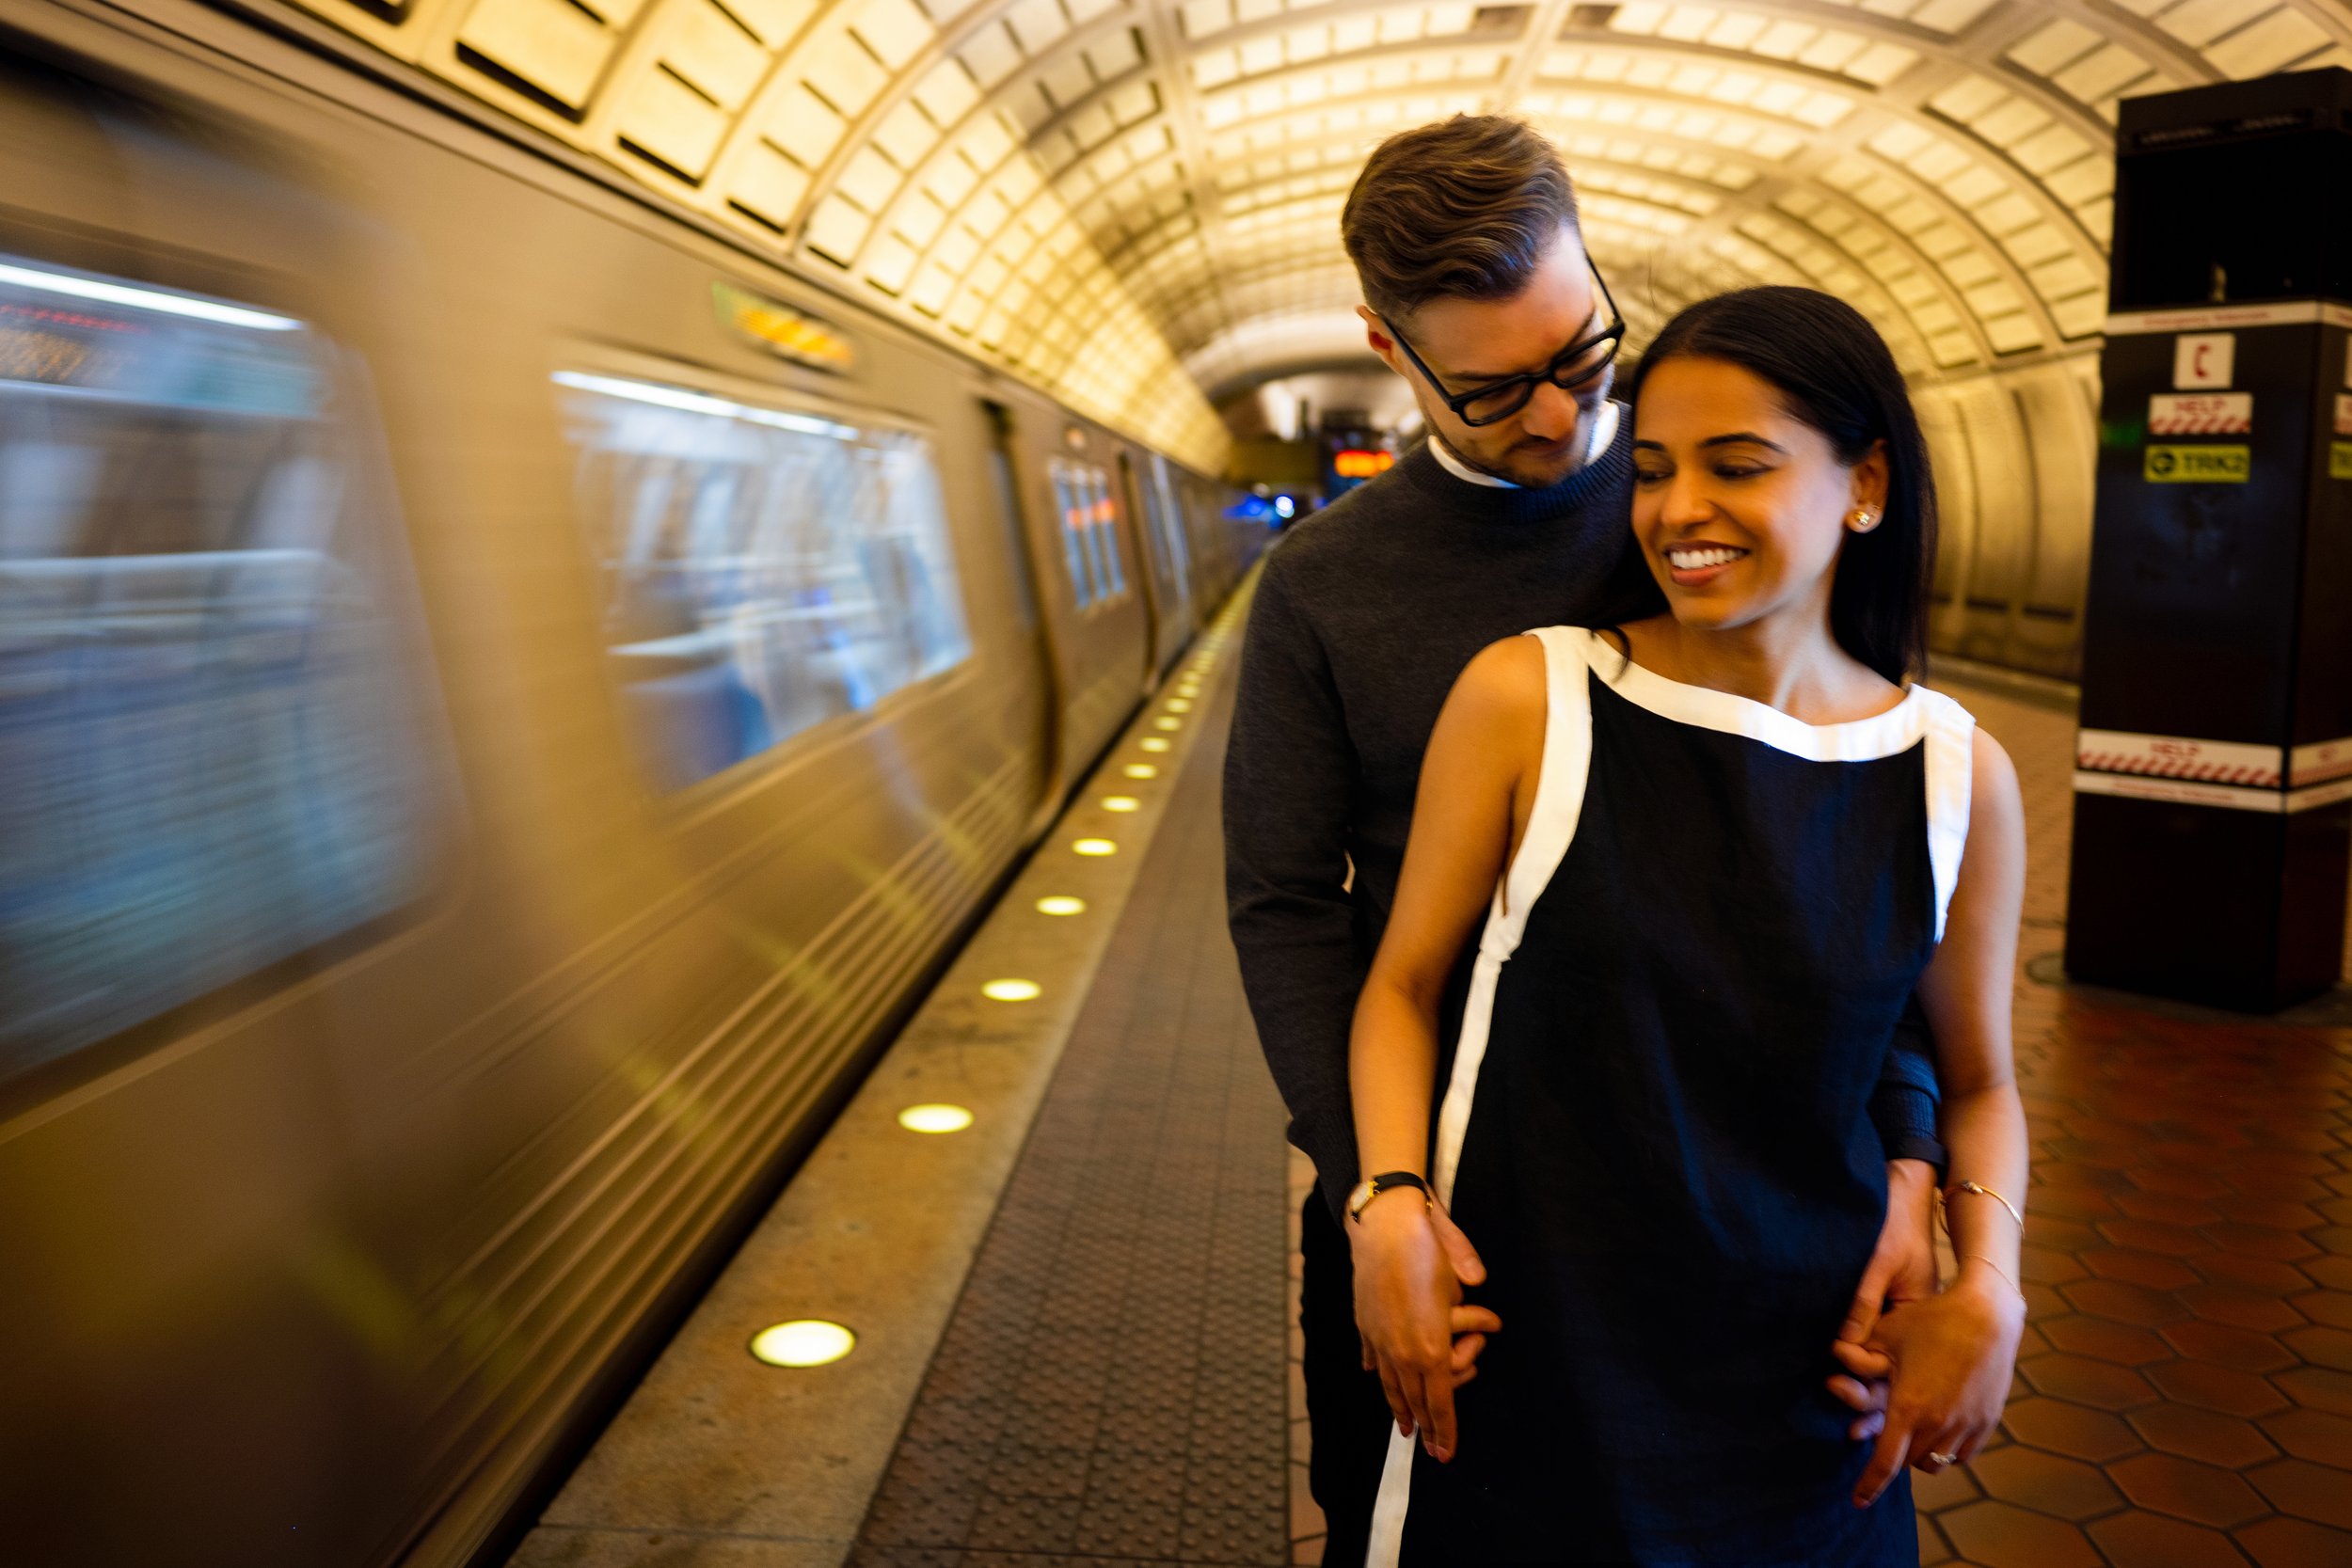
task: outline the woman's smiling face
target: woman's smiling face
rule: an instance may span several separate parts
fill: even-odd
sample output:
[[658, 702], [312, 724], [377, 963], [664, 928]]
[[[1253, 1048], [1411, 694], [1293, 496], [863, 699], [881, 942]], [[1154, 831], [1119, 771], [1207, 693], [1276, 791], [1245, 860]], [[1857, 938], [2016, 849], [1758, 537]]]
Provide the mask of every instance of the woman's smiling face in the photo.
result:
[[1725, 630], [1793, 610], [1826, 616], [1836, 559], [1847, 529], [1858, 509], [1876, 521], [1883, 512], [1887, 475], [1883, 451], [1875, 449], [1852, 467], [1841, 462], [1827, 437], [1790, 412], [1776, 388], [1745, 369], [1720, 359], [1677, 356], [1651, 368], [1641, 386], [1635, 415], [1633, 523], [1638, 542], [1677, 620], [1698, 629]]

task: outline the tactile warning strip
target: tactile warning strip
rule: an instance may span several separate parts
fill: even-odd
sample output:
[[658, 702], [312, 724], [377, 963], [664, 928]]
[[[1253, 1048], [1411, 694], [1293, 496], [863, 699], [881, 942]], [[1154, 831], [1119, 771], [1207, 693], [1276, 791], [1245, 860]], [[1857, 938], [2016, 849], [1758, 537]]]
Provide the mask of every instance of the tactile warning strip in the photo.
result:
[[1259, 1053], [1225, 926], [1218, 779], [1232, 683], [1219, 681], [1203, 715], [1204, 741], [1184, 765], [1161, 829], [850, 1560], [860, 1568], [1010, 1568], [1014, 1565], [1283, 1564], [1288, 1559], [1285, 1278], [1287, 1164], [1282, 1112]]

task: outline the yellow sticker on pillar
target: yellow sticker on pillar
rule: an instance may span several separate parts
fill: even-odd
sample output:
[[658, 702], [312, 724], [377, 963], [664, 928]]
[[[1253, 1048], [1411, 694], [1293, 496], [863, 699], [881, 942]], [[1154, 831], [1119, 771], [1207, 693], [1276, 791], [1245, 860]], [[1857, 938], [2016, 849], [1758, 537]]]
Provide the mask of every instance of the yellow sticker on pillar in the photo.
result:
[[2244, 445], [2152, 445], [2145, 449], [2142, 478], [2149, 483], [2246, 483], [2250, 473], [2250, 448]]

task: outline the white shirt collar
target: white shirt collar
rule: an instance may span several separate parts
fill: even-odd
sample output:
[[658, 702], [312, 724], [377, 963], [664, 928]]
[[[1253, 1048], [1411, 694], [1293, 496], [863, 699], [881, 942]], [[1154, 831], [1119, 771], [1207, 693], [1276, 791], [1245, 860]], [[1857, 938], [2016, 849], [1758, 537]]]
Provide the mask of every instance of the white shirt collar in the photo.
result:
[[[1456, 478], [1472, 484], [1494, 488], [1516, 489], [1520, 487], [1513, 483], [1470, 467], [1454, 451], [1437, 433], [1432, 432], [1429, 442], [1434, 455], [1442, 467]], [[1619, 423], [1621, 407], [1614, 400], [1605, 400], [1594, 420], [1583, 459], [1584, 464], [1590, 464], [1613, 443]]]

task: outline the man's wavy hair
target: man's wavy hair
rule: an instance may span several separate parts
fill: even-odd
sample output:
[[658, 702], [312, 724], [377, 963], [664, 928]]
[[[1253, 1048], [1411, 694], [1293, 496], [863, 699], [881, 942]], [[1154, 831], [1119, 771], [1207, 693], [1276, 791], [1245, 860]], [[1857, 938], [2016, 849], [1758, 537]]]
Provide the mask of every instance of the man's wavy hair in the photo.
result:
[[1573, 185], [1554, 146], [1524, 122], [1504, 116], [1458, 116], [1391, 136], [1375, 150], [1350, 193], [1342, 215], [1343, 242], [1359, 276], [1366, 302], [1384, 318], [1406, 318], [1438, 297], [1504, 300], [1520, 293], [1564, 230], [1579, 230]]

